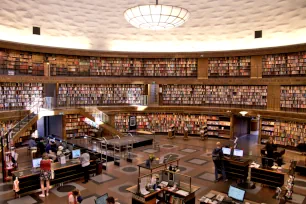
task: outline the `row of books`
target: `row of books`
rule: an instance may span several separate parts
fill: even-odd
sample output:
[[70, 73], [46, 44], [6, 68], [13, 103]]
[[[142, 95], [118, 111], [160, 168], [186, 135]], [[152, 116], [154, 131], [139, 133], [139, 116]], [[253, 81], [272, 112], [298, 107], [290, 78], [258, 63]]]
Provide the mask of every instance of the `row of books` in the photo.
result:
[[83, 136], [87, 135], [90, 136], [95, 136], [95, 133], [98, 132], [98, 129], [84, 122], [85, 121], [85, 117], [84, 117], [79, 114], [67, 114], [69, 115], [65, 115], [65, 126], [66, 134], [67, 138], [78, 136]]
[[43, 101], [43, 85], [40, 83], [17, 83], [9, 82], [11, 83], [4, 82], [6, 83], [0, 83], [0, 109], [5, 108], [26, 108], [30, 107], [35, 104]]
[[74, 59], [69, 59], [69, 56], [62, 56], [62, 58], [54, 58], [50, 60], [51, 76], [62, 75], [60, 76], [67, 75], [76, 74], [91, 76], [197, 76], [197, 59], [194, 58], [190, 59], [144, 59], [116, 58], [90, 57], [80, 57], [74, 56]]
[[198, 105], [213, 104], [239, 105], [265, 106], [267, 105], [267, 86], [217, 86], [195, 85], [162, 85], [162, 99], [164, 105], [169, 105], [173, 104], [177, 105], [182, 104], [194, 104]]
[[282, 109], [290, 108], [305, 109], [306, 107], [306, 86], [281, 86], [281, 90], [280, 105]]
[[246, 77], [250, 76], [251, 64], [251, 57], [247, 56], [249, 57], [226, 57], [212, 58], [208, 58], [208, 76], [211, 77], [242, 77], [240, 76]]
[[26, 75], [43, 76], [44, 74], [44, 68], [43, 57], [42, 55], [37, 53], [23, 52], [16, 51], [10, 50], [0, 50], [0, 68], [2, 72], [2, 73], [6, 73], [9, 75]]
[[284, 145], [292, 146], [296, 147], [300, 142], [306, 142], [306, 123], [290, 122], [284, 121], [280, 121], [263, 119], [262, 122], [261, 134], [261, 138], [263, 139], [269, 136], [272, 136], [277, 142], [277, 144]]
[[263, 70], [262, 74], [264, 77], [279, 76], [303, 75], [305, 75], [306, 73], [306, 52], [298, 52], [296, 53], [289, 53], [281, 54], [265, 55], [263, 58]]
[[[143, 97], [145, 94], [145, 85], [141, 84], [124, 84], [120, 85], [116, 84], [112, 85], [100, 85], [78, 84], [60, 84], [59, 86], [58, 99], [59, 105], [84, 104], [92, 105], [107, 104], [136, 104], [141, 105], [143, 102]], [[105, 88], [107, 89], [105, 92]]]
[[[128, 132], [129, 128], [129, 116], [131, 115], [136, 116], [137, 129], [147, 130], [166, 133], [169, 131], [169, 127], [173, 125], [175, 126], [178, 133], [183, 134], [184, 132], [184, 128], [187, 127], [190, 134], [195, 134], [199, 135], [201, 130], [206, 127], [210, 130], [208, 135], [227, 137], [230, 138], [230, 118], [226, 117], [212, 116], [205, 115], [187, 114], [178, 114], [156, 113], [131, 113], [129, 114], [119, 114], [115, 115], [115, 128], [119, 131], [124, 132]], [[229, 131], [224, 134], [225, 129]]]

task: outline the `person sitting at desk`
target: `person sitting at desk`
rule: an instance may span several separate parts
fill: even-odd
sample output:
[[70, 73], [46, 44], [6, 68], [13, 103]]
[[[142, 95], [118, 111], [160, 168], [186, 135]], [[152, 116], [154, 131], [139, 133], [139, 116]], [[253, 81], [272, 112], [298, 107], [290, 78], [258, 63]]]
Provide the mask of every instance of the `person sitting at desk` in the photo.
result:
[[223, 160], [222, 160], [224, 156], [222, 150], [220, 141], [216, 143], [216, 147], [213, 151], [212, 154], [212, 158], [214, 163], [215, 169], [215, 182], [217, 182], [219, 180], [218, 175], [218, 169], [220, 169], [222, 173], [223, 181], [225, 182], [227, 181], [225, 171]]
[[268, 158], [274, 158], [274, 151], [276, 148], [276, 146], [274, 142], [273, 137], [269, 137], [269, 140], [266, 144], [266, 150], [267, 154], [266, 152]]
[[37, 148], [37, 144], [34, 137], [31, 137], [29, 141], [29, 149], [36, 149]]
[[[55, 161], [57, 157], [56, 156], [56, 151], [57, 153], [56, 149], [56, 145], [54, 140], [50, 140], [46, 147], [46, 153], [47, 153], [49, 158], [50, 158], [54, 161]], [[54, 146], [55, 144], [55, 148]]]
[[42, 155], [44, 153], [46, 148], [45, 149], [44, 139], [42, 138], [38, 138], [37, 141], [37, 148], [40, 154]]

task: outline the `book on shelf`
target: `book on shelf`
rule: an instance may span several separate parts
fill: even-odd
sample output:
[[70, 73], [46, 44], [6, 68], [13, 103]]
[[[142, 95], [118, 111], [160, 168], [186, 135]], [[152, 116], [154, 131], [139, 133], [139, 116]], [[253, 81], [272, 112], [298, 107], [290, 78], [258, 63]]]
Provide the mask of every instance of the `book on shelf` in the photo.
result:
[[280, 101], [280, 105], [281, 109], [306, 109], [306, 86], [300, 85], [302, 86], [281, 86], [281, 92]]
[[290, 122], [286, 121], [266, 120], [262, 120], [261, 129], [261, 139], [264, 140], [271, 136], [275, 139], [277, 145], [278, 144], [284, 146], [289, 146], [296, 147], [299, 143], [304, 142], [305, 144], [306, 140], [306, 123]]
[[262, 69], [262, 73], [263, 77], [287, 76], [302, 76], [306, 74], [306, 52], [297, 52], [293, 53], [287, 53], [279, 54], [265, 55], [262, 60], [262, 65], [263, 65]]
[[250, 76], [251, 64], [251, 58], [250, 56], [246, 56], [244, 57], [226, 57], [208, 58], [208, 77], [248, 77]]
[[59, 84], [58, 95], [58, 106], [85, 105], [116, 105], [114, 104], [121, 105], [143, 105], [143, 99], [146, 94], [146, 85], [142, 84]]
[[65, 115], [65, 126], [66, 134], [67, 138], [77, 137], [84, 136], [90, 136], [95, 137], [97, 132], [98, 132], [98, 129], [92, 126], [85, 122], [85, 117], [82, 116], [78, 114], [67, 114], [69, 115]]
[[163, 105], [208, 105], [213, 104], [218, 105], [251, 106], [255, 106], [263, 108], [267, 106], [267, 86], [221, 86], [199, 85], [162, 85], [162, 101]]
[[43, 101], [43, 85], [40, 83], [19, 83], [7, 82], [3, 82], [1, 83], [0, 84], [0, 91], [1, 95], [0, 102], [0, 109], [16, 109], [23, 108], [27, 109], [34, 105], [38, 103], [42, 103]]
[[44, 74], [44, 70], [43, 55], [39, 53], [35, 53], [20, 51], [2, 49], [1, 51], [0, 49], [0, 74], [9, 75], [24, 75], [43, 76]]

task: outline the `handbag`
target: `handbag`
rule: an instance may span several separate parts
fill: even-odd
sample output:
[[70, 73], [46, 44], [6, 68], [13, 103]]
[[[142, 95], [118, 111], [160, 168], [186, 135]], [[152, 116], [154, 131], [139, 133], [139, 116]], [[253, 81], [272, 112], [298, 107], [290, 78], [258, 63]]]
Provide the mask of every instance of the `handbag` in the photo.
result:
[[55, 177], [54, 170], [51, 170], [51, 179], [55, 179], [53, 178]]

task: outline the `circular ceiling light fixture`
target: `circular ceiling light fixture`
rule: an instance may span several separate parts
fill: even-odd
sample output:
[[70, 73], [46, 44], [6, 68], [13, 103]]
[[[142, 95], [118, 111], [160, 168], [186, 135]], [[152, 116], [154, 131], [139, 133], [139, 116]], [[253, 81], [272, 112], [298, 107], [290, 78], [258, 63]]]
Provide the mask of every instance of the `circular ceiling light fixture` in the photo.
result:
[[156, 5], [153, 4], [136, 6], [128, 9], [124, 12], [124, 16], [127, 21], [134, 26], [138, 28], [150, 30], [162, 30], [174, 28], [179, 26], [183, 24], [189, 19], [190, 13], [187, 9], [182, 8], [174, 6], [164, 5], [159, 5], [157, 0], [156, 1]]

